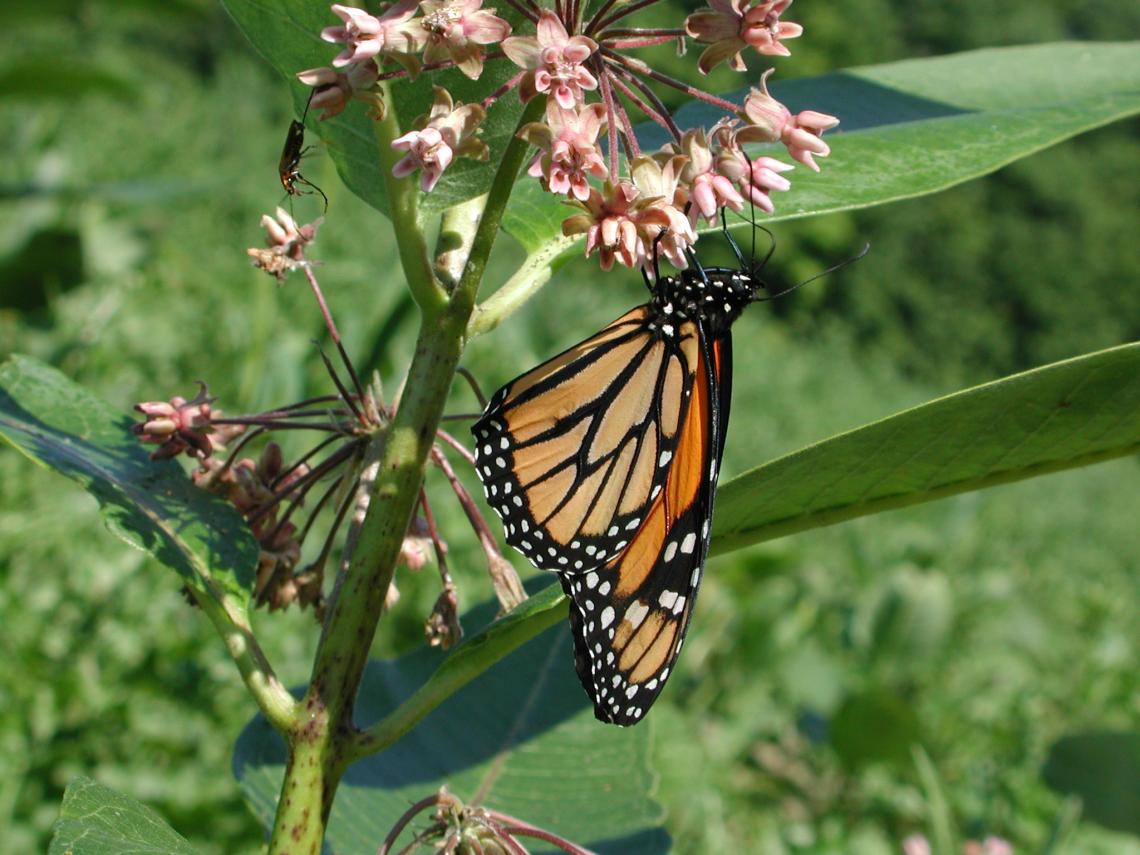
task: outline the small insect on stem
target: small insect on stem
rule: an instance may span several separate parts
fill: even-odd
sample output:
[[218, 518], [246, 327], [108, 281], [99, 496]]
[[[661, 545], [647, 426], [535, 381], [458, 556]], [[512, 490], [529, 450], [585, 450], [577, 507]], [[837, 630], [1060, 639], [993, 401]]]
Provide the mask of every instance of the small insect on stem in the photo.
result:
[[[322, 190], [303, 176], [299, 170], [300, 160], [313, 148], [304, 146], [305, 122], [312, 97], [316, 90], [312, 91], [301, 120], [292, 120], [279, 161], [279, 178], [284, 189], [289, 196], [311, 195], [314, 191], [322, 197], [327, 212], [328, 199]], [[307, 192], [299, 189], [299, 185], [305, 187], [312, 188]]]

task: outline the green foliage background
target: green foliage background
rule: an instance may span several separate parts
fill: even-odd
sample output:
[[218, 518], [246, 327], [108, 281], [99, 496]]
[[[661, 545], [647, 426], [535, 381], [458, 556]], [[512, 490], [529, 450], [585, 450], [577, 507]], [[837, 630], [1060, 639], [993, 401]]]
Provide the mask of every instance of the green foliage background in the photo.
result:
[[[660, 791], [678, 852], [895, 852], [904, 834], [927, 828], [929, 799], [904, 748], [916, 738], [931, 756], [964, 833], [1002, 833], [1025, 851], [1042, 851], [1063, 806], [1039, 776], [1050, 743], [1086, 728], [1136, 729], [1140, 714], [1135, 678], [1137, 461], [1127, 460], [788, 538], [712, 562], [681, 669], [652, 717]], [[125, 411], [134, 401], [187, 393], [203, 377], [228, 411], [253, 411], [325, 389], [311, 341], [322, 329], [299, 282], [279, 288], [249, 269], [243, 247], [261, 242], [255, 220], [281, 198], [273, 169], [290, 115], [286, 87], [249, 50], [217, 7], [205, 1], [89, 3], [9, 2], [0, 10], [0, 135], [7, 142], [0, 188], [0, 347], [46, 359]], [[781, 226], [772, 283], [791, 284], [872, 243], [869, 258], [739, 322], [738, 373], [725, 474], [913, 403], [1028, 366], [1140, 337], [1137, 252], [1136, 122], [1100, 130], [956, 190], [886, 208]], [[0, 455], [0, 832], [5, 851], [42, 851], [66, 783], [81, 772], [150, 804], [205, 852], [255, 851], [261, 837], [227, 772], [231, 742], [253, 709], [207, 623], [178, 596], [175, 578], [105, 534], [89, 497], [4, 448]], [[808, 28], [780, 76], [985, 46], [1070, 38], [1117, 39], [1140, 33], [1140, 10], [1128, 0], [1074, 3], [1017, 0], [963, 14], [957, 3], [869, 0], [830, 4], [800, 0], [790, 16]], [[339, 185], [326, 159], [314, 157], [305, 168], [332, 200], [320, 241], [321, 278], [352, 351], [395, 386], [414, 333], [385, 225]], [[594, 329], [641, 297], [638, 280], [573, 262], [518, 317], [470, 349], [465, 363], [489, 389]], [[404, 597], [379, 636], [376, 656], [414, 647], [437, 587], [430, 572], [399, 577]], [[310, 615], [261, 616], [257, 623], [287, 681], [303, 682], [317, 631]], [[463, 598], [469, 603], [490, 596], [467, 526], [433, 479]], [[1081, 822], [1063, 852], [1139, 852], [1137, 841]], [[453, 409], [472, 409], [471, 396], [457, 390]], [[500, 270], [509, 269], [513, 246], [502, 244]]]

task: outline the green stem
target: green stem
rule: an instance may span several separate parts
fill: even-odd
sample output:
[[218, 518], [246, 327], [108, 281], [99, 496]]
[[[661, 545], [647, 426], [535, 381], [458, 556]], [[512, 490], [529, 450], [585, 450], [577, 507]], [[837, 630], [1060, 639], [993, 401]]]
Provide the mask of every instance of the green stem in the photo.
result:
[[[357, 736], [352, 716], [354, 702], [400, 549], [418, 496], [425, 466], [461, 354], [476, 294], [508, 200], [529, 145], [512, 136], [492, 184], [461, 281], [449, 300], [427, 268], [431, 288], [425, 288], [426, 253], [418, 224], [407, 218], [408, 202], [392, 194], [393, 222], [401, 241], [401, 256], [411, 289], [423, 311], [420, 332], [399, 407], [389, 427], [373, 441], [379, 445], [379, 468], [365, 519], [347, 569], [339, 575], [330, 600], [310, 684], [302, 705], [301, 718], [287, 737], [291, 753], [269, 850], [271, 855], [318, 852], [340, 777], [351, 758]], [[520, 118], [520, 127], [541, 109], [540, 98]], [[388, 120], [386, 131], [377, 133], [390, 136], [395, 120]], [[417, 248], [411, 257], [402, 250], [406, 245]], [[400, 233], [414, 228], [416, 236]]]
[[389, 85], [384, 83], [382, 96], [388, 108], [383, 119], [375, 123], [381, 174], [384, 178], [389, 204], [389, 213], [396, 239], [401, 262], [411, 294], [425, 315], [433, 315], [443, 310], [448, 297], [434, 275], [418, 214], [420, 190], [413, 175], [397, 179], [392, 172], [393, 166], [403, 157], [403, 153], [392, 148], [391, 143], [401, 134]]
[[577, 243], [577, 238], [561, 237], [546, 244], [540, 249], [528, 256], [516, 273], [491, 296], [476, 307], [468, 327], [468, 339], [472, 338], [490, 331], [516, 311], [548, 281], [553, 273], [553, 263], [564, 253]]
[[277, 678], [249, 625], [247, 612], [223, 594], [220, 599], [195, 592], [195, 599], [222, 638], [243, 679], [248, 690], [269, 722], [281, 733], [287, 733], [295, 724], [297, 717], [297, 703]]
[[464, 266], [469, 255], [475, 234], [487, 201], [485, 194], [452, 206], [444, 211], [441, 217], [439, 236], [437, 240], [435, 270], [448, 290], [454, 290], [462, 274]]
[[352, 753], [352, 760], [382, 751], [410, 730], [424, 717], [459, 689], [519, 647], [550, 627], [563, 623], [567, 617], [568, 601], [557, 585], [551, 585], [510, 614], [456, 648], [423, 685], [388, 715], [359, 735]]

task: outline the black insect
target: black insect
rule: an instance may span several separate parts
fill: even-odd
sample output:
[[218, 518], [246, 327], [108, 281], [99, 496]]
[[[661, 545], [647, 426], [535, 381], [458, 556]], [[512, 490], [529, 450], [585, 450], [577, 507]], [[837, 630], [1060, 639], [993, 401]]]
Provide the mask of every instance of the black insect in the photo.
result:
[[[290, 197], [305, 195], [318, 194], [323, 198], [325, 211], [328, 206], [328, 199], [322, 190], [303, 176], [300, 170], [300, 161], [313, 147], [305, 147], [305, 122], [314, 90], [310, 97], [301, 120], [292, 120], [279, 161], [279, 177], [284, 190]], [[308, 187], [308, 192], [298, 187]]]

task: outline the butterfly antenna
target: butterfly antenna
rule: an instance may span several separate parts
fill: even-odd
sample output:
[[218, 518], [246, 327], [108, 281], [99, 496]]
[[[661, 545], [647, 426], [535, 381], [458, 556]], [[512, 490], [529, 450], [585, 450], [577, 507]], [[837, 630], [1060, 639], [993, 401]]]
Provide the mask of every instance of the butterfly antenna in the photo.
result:
[[867, 243], [858, 253], [796, 284], [776, 293], [762, 297], [753, 298], [753, 302], [766, 302], [783, 296], [822, 277], [838, 271], [851, 264], [863, 258], [868, 252], [871, 244]]

